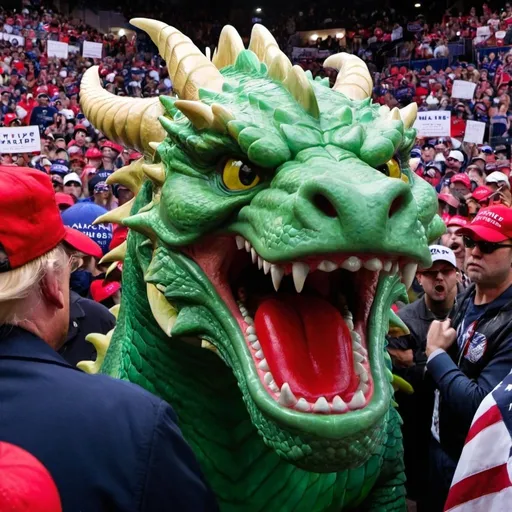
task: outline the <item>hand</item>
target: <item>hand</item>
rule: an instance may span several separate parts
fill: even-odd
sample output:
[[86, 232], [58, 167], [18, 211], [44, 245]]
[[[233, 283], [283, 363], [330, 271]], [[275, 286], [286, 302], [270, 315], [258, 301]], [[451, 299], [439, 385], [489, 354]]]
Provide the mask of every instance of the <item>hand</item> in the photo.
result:
[[388, 348], [388, 351], [392, 358], [393, 362], [396, 367], [400, 367], [405, 368], [410, 367], [414, 365], [414, 360], [413, 353], [412, 349], [407, 349], [407, 350]]
[[501, 204], [506, 205], [504, 206], [511, 207], [512, 205], [512, 195], [510, 189], [506, 188], [503, 188], [499, 193], [500, 200]]
[[431, 325], [427, 335], [426, 354], [428, 358], [431, 353], [438, 349], [448, 350], [452, 345], [456, 339], [456, 331], [451, 326], [451, 320], [449, 319], [442, 321], [434, 320]]

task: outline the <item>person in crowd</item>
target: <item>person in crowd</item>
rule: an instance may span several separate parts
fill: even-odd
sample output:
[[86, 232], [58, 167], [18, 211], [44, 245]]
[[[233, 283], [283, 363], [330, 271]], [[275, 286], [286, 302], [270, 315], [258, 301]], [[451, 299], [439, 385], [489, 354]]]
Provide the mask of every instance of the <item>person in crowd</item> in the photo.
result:
[[454, 307], [458, 288], [458, 271], [455, 255], [451, 249], [436, 244], [429, 247], [432, 259], [432, 267], [418, 271], [417, 279], [424, 292], [423, 296], [414, 302], [400, 309], [398, 315], [409, 329], [410, 334], [396, 338], [388, 338], [388, 351], [391, 356], [395, 372], [410, 383], [414, 389], [414, 395], [395, 395], [404, 422], [402, 430], [404, 438], [405, 462], [407, 481], [407, 496], [418, 502], [418, 510], [429, 510], [422, 507], [426, 500], [425, 474], [428, 467], [428, 456], [431, 422], [434, 400], [434, 390], [430, 383], [424, 379], [425, 367], [427, 358], [425, 354], [428, 330], [433, 320], [443, 320], [449, 317]]
[[75, 172], [71, 172], [65, 176], [63, 180], [63, 192], [66, 194], [72, 195], [76, 200], [80, 199], [82, 195], [82, 183], [80, 177]]
[[68, 208], [72, 206], [76, 203], [76, 198], [72, 195], [65, 193], [60, 192], [56, 192], [55, 195], [56, 202], [59, 209], [59, 211], [63, 212], [64, 211]]
[[510, 185], [508, 177], [503, 173], [499, 171], [494, 171], [487, 176], [485, 180], [486, 186], [492, 190], [494, 194], [490, 200], [494, 203], [500, 203], [510, 207], [512, 204], [512, 197], [510, 189]]
[[[112, 187], [104, 181], [99, 181], [94, 184], [93, 195], [93, 200], [95, 204], [101, 206], [107, 210], [111, 210], [117, 207], [118, 205], [117, 201], [112, 191]], [[88, 183], [90, 187], [90, 183], [95, 180], [92, 180]]]
[[445, 177], [450, 178], [456, 174], [460, 173], [462, 169], [464, 162], [464, 156], [462, 152], [458, 150], [451, 150], [446, 159], [446, 168]]
[[474, 164], [470, 164], [466, 169], [466, 173], [470, 180], [470, 189], [473, 190], [481, 186], [485, 186], [485, 174], [483, 170], [479, 166]]
[[451, 177], [450, 182], [450, 193], [455, 197], [459, 199], [464, 197], [470, 193], [472, 188], [470, 177], [465, 173], [457, 173]]
[[447, 227], [446, 233], [442, 235], [440, 241], [442, 245], [449, 248], [454, 252], [457, 262], [457, 266], [459, 273], [459, 278], [463, 288], [467, 288], [470, 284], [469, 279], [464, 270], [465, 268], [465, 263], [466, 253], [463, 241], [463, 237], [458, 233], [459, 229], [466, 226], [469, 222], [469, 218], [456, 214], [445, 220], [445, 223]]
[[92, 299], [97, 302], [108, 308], [111, 308], [121, 302], [121, 284], [116, 281], [108, 281], [99, 279], [92, 282], [90, 291]]
[[38, 106], [34, 107], [31, 114], [30, 123], [32, 125], [38, 125], [42, 131], [48, 127], [53, 123], [56, 116], [58, 112], [55, 108], [49, 105], [49, 97], [47, 93], [41, 93], [37, 96]]
[[427, 370], [436, 385], [436, 397], [432, 422], [432, 439], [430, 447], [430, 467], [428, 483], [429, 510], [433, 512], [442, 511], [459, 458], [474, 415], [484, 397], [509, 373], [512, 366], [512, 247], [512, 209], [498, 204], [481, 210], [471, 222], [456, 233], [463, 236], [466, 253], [466, 272], [473, 283], [459, 299], [453, 315], [453, 320], [434, 321], [429, 329], [426, 346]]
[[5, 222], [0, 223], [0, 243], [2, 247], [0, 266], [0, 399], [2, 406], [1, 440], [18, 446], [32, 454], [46, 467], [54, 480], [61, 498], [63, 510], [85, 510], [106, 511], [131, 509], [135, 502], [141, 511], [161, 511], [163, 504], [170, 504], [179, 511], [218, 510], [214, 497], [203, 478], [199, 466], [176, 424], [176, 416], [169, 405], [136, 385], [101, 375], [88, 375], [72, 367], [57, 352], [66, 340], [69, 328], [69, 279], [76, 262], [75, 253], [89, 253], [91, 239], [64, 227], [55, 202], [54, 193], [49, 177], [38, 171], [26, 168], [21, 173], [3, 167], [0, 171], [0, 213]]

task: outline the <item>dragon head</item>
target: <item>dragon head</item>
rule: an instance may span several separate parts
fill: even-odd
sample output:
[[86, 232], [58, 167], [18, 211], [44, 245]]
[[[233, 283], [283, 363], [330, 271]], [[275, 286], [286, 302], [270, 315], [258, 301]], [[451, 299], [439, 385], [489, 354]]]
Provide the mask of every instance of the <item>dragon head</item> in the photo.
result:
[[365, 64], [354, 55], [340, 54], [329, 57], [324, 65], [340, 70], [332, 90], [327, 79], [317, 79], [290, 63], [266, 28], [255, 24], [248, 51], [234, 27], [226, 26], [211, 62], [185, 36], [167, 24], [139, 18], [131, 22], [149, 34], [167, 63], [179, 99], [166, 96], [140, 100], [112, 96], [101, 88], [96, 68], [89, 69], [83, 79], [81, 97], [86, 116], [111, 139], [143, 151], [145, 158], [116, 172], [108, 180], [128, 185], [139, 193], [134, 201], [98, 220], [122, 222], [130, 228], [129, 247], [143, 270], [153, 317], [168, 337], [191, 340], [196, 339], [217, 352], [235, 376], [252, 421], [267, 445], [288, 461], [307, 470], [320, 472], [359, 467], [383, 440], [383, 423], [392, 400], [390, 361], [384, 346], [389, 325], [398, 323], [390, 308], [411, 283], [418, 264], [430, 265], [428, 243], [443, 232], [434, 189], [409, 170], [408, 157], [415, 138], [415, 103], [400, 110], [371, 104], [372, 81]]

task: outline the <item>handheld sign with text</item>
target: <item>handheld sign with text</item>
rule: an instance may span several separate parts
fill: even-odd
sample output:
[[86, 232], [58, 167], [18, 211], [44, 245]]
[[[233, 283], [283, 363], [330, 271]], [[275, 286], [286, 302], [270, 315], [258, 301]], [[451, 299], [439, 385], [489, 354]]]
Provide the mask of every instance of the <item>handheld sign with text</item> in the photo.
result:
[[487, 123], [469, 120], [466, 123], [466, 129], [464, 137], [464, 142], [467, 142], [477, 144], [482, 144], [483, 142], [486, 124]]
[[103, 44], [101, 43], [92, 42], [88, 41], [83, 41], [83, 49], [82, 53], [83, 57], [94, 58], [101, 59], [102, 57]]
[[476, 84], [472, 82], [461, 80], [456, 80], [453, 82], [452, 93], [452, 97], [458, 99], [473, 99], [474, 93], [476, 88]]
[[447, 111], [428, 111], [426, 112], [418, 112], [417, 118], [414, 124], [414, 128], [418, 131], [418, 137], [431, 137], [450, 136], [450, 124], [451, 114]]
[[66, 43], [56, 41], [48, 40], [47, 43], [47, 55], [49, 58], [53, 57], [67, 59], [68, 57], [68, 44]]
[[11, 153], [15, 154], [20, 153], [24, 153], [39, 152], [41, 148], [39, 126], [27, 126], [25, 127], [4, 127], [0, 128], [0, 153]]

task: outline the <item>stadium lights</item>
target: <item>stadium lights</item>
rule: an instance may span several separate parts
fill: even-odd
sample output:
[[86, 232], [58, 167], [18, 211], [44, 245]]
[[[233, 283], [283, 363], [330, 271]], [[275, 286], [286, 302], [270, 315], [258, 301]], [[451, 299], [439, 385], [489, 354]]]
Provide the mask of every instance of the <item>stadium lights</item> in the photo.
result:
[[338, 39], [342, 39], [344, 37], [344, 33], [343, 32], [340, 32], [336, 33], [336, 38]]
[[415, 3], [414, 6], [416, 8], [420, 8], [421, 7], [421, 3]]
[[260, 13], [262, 12], [262, 8], [261, 7], [257, 7], [255, 10], [256, 13]]
[[317, 40], [319, 36], [317, 35], [319, 34], [312, 34], [310, 37], [311, 40]]
[[121, 37], [125, 35], [125, 31], [124, 29], [120, 29], [118, 33], [119, 36]]

